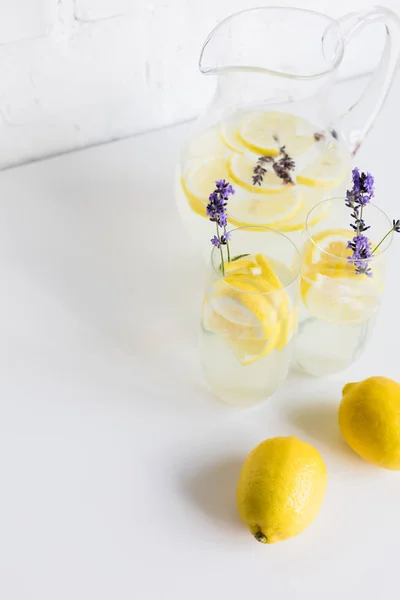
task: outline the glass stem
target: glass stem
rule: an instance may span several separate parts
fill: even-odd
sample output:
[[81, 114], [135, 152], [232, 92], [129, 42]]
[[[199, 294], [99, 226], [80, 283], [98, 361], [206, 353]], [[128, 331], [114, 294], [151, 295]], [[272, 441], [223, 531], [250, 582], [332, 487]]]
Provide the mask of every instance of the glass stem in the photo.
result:
[[229, 244], [228, 240], [226, 238], [226, 227], [224, 227], [224, 233], [226, 241], [227, 251], [227, 257], [229, 263], [231, 260]]
[[225, 275], [224, 262], [223, 254], [220, 236], [219, 232], [218, 223], [216, 223], [216, 228], [217, 236], [219, 243], [219, 247], [221, 259], [221, 267], [223, 276]]
[[395, 229], [391, 228], [388, 232], [382, 239], [374, 249], [372, 252], [373, 253], [377, 252], [376, 251], [379, 247], [392, 232]]

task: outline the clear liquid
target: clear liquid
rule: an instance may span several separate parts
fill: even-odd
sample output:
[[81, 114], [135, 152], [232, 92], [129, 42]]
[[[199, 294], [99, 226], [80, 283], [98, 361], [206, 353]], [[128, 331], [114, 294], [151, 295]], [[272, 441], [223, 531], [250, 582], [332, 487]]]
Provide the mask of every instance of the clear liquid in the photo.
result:
[[[260, 225], [273, 228], [286, 233], [298, 245], [301, 241], [301, 232], [308, 212], [318, 203], [327, 198], [343, 196], [347, 187], [350, 170], [350, 158], [329, 131], [324, 132], [310, 122], [300, 119], [299, 138], [303, 133], [305, 128], [309, 132], [323, 132], [323, 138], [319, 141], [313, 140], [309, 147], [301, 149], [301, 154], [292, 156], [296, 164], [293, 179], [295, 184], [292, 188], [296, 195], [296, 201], [281, 200], [280, 191], [276, 193], [260, 193], [257, 187], [252, 186], [252, 167], [241, 176], [241, 182], [231, 179], [232, 167], [237, 174], [235, 160], [244, 157], [250, 166], [256, 165], [260, 152], [239, 144], [240, 148], [236, 147], [237, 138], [232, 139], [233, 135], [247, 117], [254, 113], [238, 113], [233, 117], [192, 138], [186, 148], [181, 162], [177, 168], [175, 182], [175, 195], [180, 215], [194, 242], [208, 253], [208, 244], [212, 227], [206, 216], [206, 207], [209, 195], [215, 187], [215, 180], [221, 178], [230, 180], [237, 193], [230, 199], [228, 208], [230, 226]], [[339, 173], [330, 180], [319, 179], [322, 170], [314, 166], [325, 157], [327, 150], [338, 165]], [[276, 131], [280, 145], [286, 144], [287, 131]], [[299, 183], [296, 179], [304, 173], [310, 174], [309, 167], [315, 179], [311, 178]], [[232, 134], [228, 141], [224, 135], [227, 130]]]
[[229, 342], [225, 341], [223, 337], [208, 331], [201, 327], [200, 336], [200, 355], [205, 379], [211, 390], [219, 399], [231, 405], [245, 408], [262, 402], [267, 399], [276, 391], [286, 378], [289, 370], [292, 354], [293, 341], [291, 340], [281, 351], [274, 351], [249, 365], [242, 365], [233, 352]]
[[[300, 303], [298, 335], [296, 342], [295, 355], [295, 364], [302, 370], [314, 376], [322, 376], [337, 373], [347, 368], [360, 357], [370, 338], [375, 324], [376, 316], [380, 302], [380, 293], [369, 278], [339, 282], [325, 278], [323, 282], [323, 287], [317, 287], [316, 283], [311, 283], [311, 291], [304, 295]], [[310, 299], [314, 287], [316, 288], [313, 306]], [[365, 293], [370, 288], [370, 293]]]
[[362, 354], [371, 336], [376, 320], [375, 314], [364, 321], [352, 323], [336, 323], [321, 319], [311, 314], [303, 304], [300, 310], [298, 334], [295, 350], [295, 364], [300, 370], [317, 377], [333, 374], [343, 371], [356, 361]]
[[[205, 295], [200, 333], [200, 357], [205, 379], [212, 392], [221, 400], [229, 404], [240, 407], [247, 407], [261, 402], [269, 398], [285, 380], [290, 367], [297, 324], [296, 300], [297, 296], [296, 281], [289, 286], [268, 294], [268, 302], [264, 310], [264, 298], [254, 304], [254, 299], [247, 297], [235, 304], [235, 293], [219, 294], [221, 280], [210, 284]], [[274, 272], [283, 286], [288, 285], [293, 279], [293, 274], [289, 268], [279, 260], [266, 257]], [[273, 322], [274, 326], [269, 335], [259, 322], [264, 317], [269, 324]], [[254, 274], [251, 280], [257, 285], [257, 280], [262, 274]], [[268, 343], [273, 344], [266, 350]]]

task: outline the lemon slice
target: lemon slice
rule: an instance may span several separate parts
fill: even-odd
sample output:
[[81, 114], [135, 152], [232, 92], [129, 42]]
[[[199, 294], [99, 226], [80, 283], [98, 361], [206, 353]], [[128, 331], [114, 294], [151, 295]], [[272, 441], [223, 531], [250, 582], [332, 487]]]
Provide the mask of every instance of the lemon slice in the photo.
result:
[[224, 121], [220, 127], [220, 137], [223, 143], [230, 150], [242, 154], [246, 151], [246, 146], [242, 142], [238, 136], [237, 123], [230, 121]]
[[193, 211], [206, 218], [206, 207], [208, 203], [208, 199], [211, 192], [215, 187], [215, 182], [220, 179], [228, 179], [227, 164], [226, 158], [219, 156], [208, 158], [194, 163], [186, 172], [181, 179], [181, 183], [189, 204]]
[[306, 121], [293, 115], [277, 112], [255, 112], [246, 117], [241, 124], [237, 133], [239, 140], [251, 151], [262, 155], [277, 156], [279, 152], [278, 148], [284, 145], [289, 155], [293, 157], [299, 156], [307, 150], [314, 141], [313, 132], [310, 124]]
[[[275, 221], [270, 226], [282, 232], [286, 232], [303, 231], [308, 214], [315, 205], [325, 199], [325, 194], [324, 190], [316, 188], [309, 188], [301, 186], [296, 186], [298, 196], [301, 200], [300, 206], [289, 217], [282, 220]], [[324, 220], [331, 213], [331, 206], [329, 203], [325, 203], [324, 210], [320, 209], [312, 221], [309, 222], [309, 226], [313, 226]]]
[[244, 189], [256, 194], [274, 194], [288, 189], [293, 186], [284, 184], [274, 171], [271, 164], [266, 165], [267, 171], [263, 178], [261, 185], [253, 185], [252, 180], [254, 173], [254, 168], [258, 159], [253, 155], [246, 153], [245, 155], [235, 154], [230, 157], [227, 164], [228, 172], [231, 179], [239, 186]]
[[270, 261], [262, 254], [255, 255], [255, 259], [261, 269], [264, 281], [265, 281], [277, 291], [277, 293], [271, 295], [271, 297], [278, 309], [278, 316], [280, 324], [280, 335], [276, 345], [276, 350], [281, 350], [287, 343], [290, 335], [297, 322], [296, 318], [294, 318], [290, 311], [290, 302], [287, 292], [282, 289], [283, 285], [276, 273]]
[[340, 185], [344, 180], [346, 176], [348, 164], [348, 160], [343, 151], [339, 147], [331, 145], [326, 147], [324, 151], [317, 157], [315, 161], [308, 165], [298, 174], [296, 179], [298, 184], [311, 187], [332, 187]]
[[203, 324], [206, 329], [224, 337], [238, 359], [242, 365], [248, 365], [268, 354], [274, 349], [279, 337], [280, 329], [277, 311], [266, 295], [259, 293], [259, 288], [249, 278], [238, 275], [231, 275], [221, 280], [215, 282], [205, 302], [203, 312]]
[[[371, 281], [359, 276], [353, 279], [333, 278], [317, 274], [312, 282], [302, 281], [302, 292], [303, 300], [310, 314], [327, 321], [335, 323], [359, 323], [371, 318], [378, 308], [380, 300], [380, 294]], [[304, 289], [304, 283], [309, 284]]]
[[303, 252], [303, 264], [309, 265], [317, 263], [321, 261], [331, 264], [346, 264], [345, 260], [351, 253], [347, 246], [348, 241], [354, 237], [354, 232], [350, 229], [332, 229], [325, 230], [314, 235], [312, 240], [309, 240], [305, 245]]
[[257, 264], [253, 257], [249, 256], [250, 257], [245, 257], [235, 260], [230, 261], [232, 262], [226, 262], [224, 266], [225, 271], [225, 275], [237, 274], [252, 275], [252, 269], [257, 268]]
[[221, 139], [218, 129], [215, 128], [204, 133], [199, 136], [193, 138], [189, 143], [187, 147], [187, 152], [184, 158], [188, 160], [204, 159], [216, 156], [228, 156], [230, 153]]
[[274, 288], [278, 290], [283, 287], [281, 282], [274, 270], [271, 263], [262, 253], [255, 255], [255, 260], [260, 267], [262, 275], [264, 280], [270, 284]]
[[237, 194], [230, 200], [229, 208], [229, 220], [232, 225], [241, 226], [269, 226], [277, 229], [276, 224], [278, 220], [280, 224], [293, 217], [300, 211], [302, 202], [302, 196], [300, 191], [295, 187], [291, 187], [287, 190], [276, 194], [261, 195]]
[[347, 262], [347, 258], [351, 253], [347, 247], [347, 243], [354, 235], [352, 230], [340, 229], [324, 230], [317, 234], [304, 245], [302, 257], [302, 269], [301, 294], [304, 301], [313, 283], [321, 276], [331, 278], [347, 278], [357, 276], [355, 272], [354, 266]]
[[[268, 293], [267, 300], [272, 303], [277, 312], [280, 331], [276, 341], [275, 350], [281, 350], [287, 343], [297, 323], [297, 319], [294, 313], [290, 309], [290, 301], [287, 292], [283, 289], [283, 285], [275, 270], [276, 266], [276, 261], [273, 262], [264, 255], [260, 253], [253, 257], [245, 258], [238, 260], [240, 269], [235, 271], [235, 276], [232, 278], [226, 276], [225, 281], [244, 289], [249, 289], [254, 288], [261, 292]], [[228, 273], [234, 263], [228, 263], [225, 267], [225, 273]]]

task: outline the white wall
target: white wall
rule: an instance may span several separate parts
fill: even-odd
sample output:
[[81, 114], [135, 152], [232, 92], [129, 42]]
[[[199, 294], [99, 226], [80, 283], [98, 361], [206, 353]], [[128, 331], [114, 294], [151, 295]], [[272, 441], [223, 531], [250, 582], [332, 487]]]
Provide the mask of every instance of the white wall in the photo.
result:
[[[41, 157], [155, 128], [190, 118], [203, 106], [210, 94], [212, 81], [198, 74], [197, 63], [202, 42], [213, 26], [224, 17], [238, 10], [263, 4], [260, 0], [104, 0], [0, 0], [0, 168]], [[369, 6], [367, 0], [297, 0], [297, 6], [315, 9], [337, 17], [355, 8]], [[371, 65], [371, 48], [360, 55], [364, 58], [358, 62], [353, 55], [346, 72], [363, 71]], [[400, 0], [387, 0], [383, 3], [400, 13]], [[270, 4], [292, 5], [296, 0], [274, 1]]]

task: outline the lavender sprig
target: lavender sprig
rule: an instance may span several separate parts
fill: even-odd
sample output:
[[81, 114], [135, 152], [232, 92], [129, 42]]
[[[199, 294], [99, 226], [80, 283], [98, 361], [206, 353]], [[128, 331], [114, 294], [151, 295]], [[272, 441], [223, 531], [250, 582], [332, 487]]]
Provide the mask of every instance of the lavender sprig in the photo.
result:
[[369, 277], [373, 277], [372, 269], [370, 267], [370, 261], [373, 255], [386, 238], [394, 231], [400, 233], [400, 220], [393, 220], [392, 228], [388, 232], [377, 245], [373, 250], [371, 242], [364, 234], [371, 226], [367, 226], [363, 218], [363, 208], [368, 205], [374, 196], [374, 177], [369, 173], [360, 172], [358, 168], [352, 170], [353, 188], [347, 191], [345, 203], [347, 207], [352, 208], [351, 218], [355, 221], [349, 225], [355, 233], [355, 235], [352, 240], [348, 241], [347, 248], [353, 251], [347, 259], [349, 263], [354, 265], [356, 274], [363, 274]]
[[[254, 166], [252, 179], [253, 185], [259, 185], [260, 187], [267, 170], [266, 165], [272, 162], [272, 167], [277, 176], [287, 185], [294, 183], [291, 174], [295, 167], [295, 161], [287, 154], [285, 145], [284, 146], [279, 147], [279, 159], [276, 161], [274, 157], [268, 156], [260, 156], [257, 160], [255, 168]], [[277, 136], [274, 136], [274, 140], [279, 143]]]
[[[216, 188], [209, 196], [209, 202], [206, 208], [206, 213], [209, 218], [209, 220], [216, 223], [216, 233], [211, 240], [212, 245], [220, 250], [222, 273], [225, 274], [224, 265], [224, 260], [222, 246], [226, 245], [227, 249], [228, 263], [230, 260], [230, 249], [229, 247], [230, 233], [226, 231], [227, 221], [228, 223], [227, 209], [226, 209], [229, 197], [235, 193], [235, 191], [231, 184], [223, 179], [222, 179], [215, 182]], [[220, 234], [220, 228], [224, 230]]]
[[273, 168], [277, 176], [282, 179], [284, 183], [289, 184], [293, 184], [294, 182], [291, 176], [290, 172], [294, 170], [295, 166], [295, 161], [288, 155], [284, 145], [280, 149], [281, 158], [277, 161], [273, 163]]
[[252, 178], [253, 185], [257, 185], [261, 186], [264, 176], [267, 172], [267, 169], [263, 166], [268, 163], [274, 162], [273, 157], [269, 156], [260, 156], [257, 161], [257, 163], [253, 170], [254, 174]]

